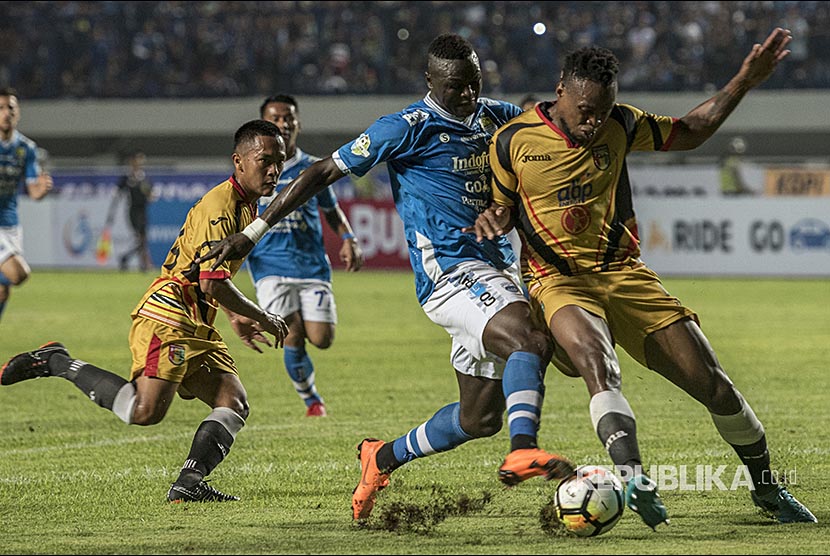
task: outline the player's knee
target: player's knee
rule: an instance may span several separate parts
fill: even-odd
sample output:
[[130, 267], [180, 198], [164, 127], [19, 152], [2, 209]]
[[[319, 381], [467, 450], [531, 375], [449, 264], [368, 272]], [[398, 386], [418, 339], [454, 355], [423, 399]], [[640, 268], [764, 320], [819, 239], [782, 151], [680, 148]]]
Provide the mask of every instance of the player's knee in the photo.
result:
[[140, 426], [150, 426], [160, 423], [165, 417], [167, 410], [167, 406], [161, 406], [153, 404], [136, 403], [133, 412], [131, 423]]
[[250, 407], [246, 397], [236, 397], [233, 402], [229, 407], [231, 409], [240, 416], [243, 420], [247, 420], [249, 416], [250, 412]]
[[503, 421], [501, 413], [490, 412], [482, 415], [477, 419], [466, 422], [462, 421], [462, 429], [470, 436], [474, 438], [481, 438], [493, 436], [499, 432], [503, 426]]
[[317, 348], [322, 350], [327, 349], [332, 345], [334, 340], [333, 335], [323, 335], [316, 338], [309, 338], [310, 343]]

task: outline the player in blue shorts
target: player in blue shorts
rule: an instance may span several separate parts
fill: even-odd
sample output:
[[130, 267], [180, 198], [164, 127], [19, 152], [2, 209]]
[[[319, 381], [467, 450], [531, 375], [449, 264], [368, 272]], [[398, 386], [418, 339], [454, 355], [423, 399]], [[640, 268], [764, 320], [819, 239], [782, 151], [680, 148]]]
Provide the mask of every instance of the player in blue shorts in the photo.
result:
[[229, 236], [198, 260], [242, 257], [278, 221], [345, 174], [362, 176], [375, 166], [386, 161], [397, 209], [404, 225], [418, 300], [431, 320], [445, 328], [452, 337], [452, 357], [461, 399], [438, 410], [431, 418], [390, 443], [368, 437], [357, 446], [363, 474], [352, 496], [353, 519], [367, 519], [373, 507], [377, 491], [387, 486], [391, 472], [411, 460], [449, 450], [472, 439], [494, 435], [501, 429], [506, 408], [511, 448], [499, 470], [499, 480], [511, 486], [531, 477], [561, 478], [573, 472], [573, 465], [564, 457], [546, 452], [536, 445], [544, 393], [544, 373], [553, 348], [549, 331], [531, 317], [531, 308], [523, 292], [515, 255], [506, 237], [477, 241], [474, 235], [462, 232], [489, 204], [491, 195], [488, 141], [500, 126], [523, 111], [514, 104], [480, 97], [482, 76], [478, 58], [469, 42], [454, 33], [436, 37], [429, 46], [426, 78], [429, 94], [399, 112], [381, 117], [357, 138], [311, 166], [277, 195], [260, 217], [242, 233]]
[[[314, 366], [305, 348], [306, 339], [318, 349], [328, 349], [334, 340], [337, 317], [331, 282], [331, 265], [324, 247], [320, 210], [331, 228], [343, 240], [338, 254], [347, 271], [358, 271], [363, 265], [363, 255], [346, 216], [340, 207], [332, 188], [325, 188], [271, 228], [248, 256], [248, 267], [255, 286], [259, 305], [271, 313], [283, 315], [289, 327], [289, 334], [285, 340], [283, 357], [285, 368], [295, 389], [305, 404], [307, 416], [326, 416], [326, 406], [316, 387]], [[277, 186], [277, 193], [320, 158], [305, 153], [296, 146], [301, 127], [298, 104], [293, 96], [281, 94], [266, 98], [260, 108], [260, 117], [277, 125], [286, 144], [288, 158]], [[260, 198], [260, 206], [268, 206], [274, 195]]]
[[53, 187], [52, 177], [43, 171], [37, 159], [37, 144], [17, 130], [20, 114], [18, 96], [13, 88], [1, 88], [0, 93], [0, 318], [10, 295], [10, 288], [21, 284], [29, 277], [31, 270], [23, 256], [22, 247], [22, 232], [18, 217], [17, 200], [21, 185], [25, 183], [25, 190], [29, 197], [36, 200], [43, 198]]

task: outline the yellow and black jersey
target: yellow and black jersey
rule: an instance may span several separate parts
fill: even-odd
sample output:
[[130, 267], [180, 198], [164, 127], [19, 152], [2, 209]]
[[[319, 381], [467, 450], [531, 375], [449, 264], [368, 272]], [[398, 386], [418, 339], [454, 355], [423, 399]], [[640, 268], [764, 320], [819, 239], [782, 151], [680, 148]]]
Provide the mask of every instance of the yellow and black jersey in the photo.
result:
[[214, 261], [206, 261], [197, 266], [193, 261], [195, 257], [207, 251], [210, 246], [230, 235], [240, 231], [253, 221], [257, 214], [257, 205], [246, 201], [244, 192], [235, 178], [231, 177], [206, 193], [189, 211], [184, 224], [161, 269], [161, 275], [154, 281], [132, 313], [133, 318], [140, 316], [206, 339], [210, 338], [217, 308], [215, 302], [200, 290], [199, 279], [224, 279], [234, 277], [244, 260], [225, 261], [214, 271], [209, 270]]
[[676, 132], [675, 118], [650, 114], [625, 104], [615, 104], [608, 122], [600, 127], [591, 142], [584, 146], [575, 145], [546, 115], [551, 103], [542, 103], [506, 123], [494, 136], [490, 145], [490, 160], [493, 177], [493, 194], [496, 203], [514, 208], [519, 232], [523, 240], [522, 267], [529, 279], [555, 275], [574, 275], [620, 268], [640, 256], [639, 241], [625, 157], [629, 151], [668, 150]]

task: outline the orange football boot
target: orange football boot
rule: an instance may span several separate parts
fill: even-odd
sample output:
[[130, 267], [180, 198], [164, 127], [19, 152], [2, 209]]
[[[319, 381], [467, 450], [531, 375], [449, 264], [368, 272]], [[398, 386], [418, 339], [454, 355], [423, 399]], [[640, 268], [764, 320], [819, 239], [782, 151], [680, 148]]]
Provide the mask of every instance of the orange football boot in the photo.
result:
[[361, 463], [361, 476], [360, 481], [353, 491], [352, 501], [353, 519], [360, 520], [368, 518], [373, 508], [377, 492], [389, 485], [389, 473], [381, 473], [377, 466], [376, 455], [379, 450], [386, 442], [372, 438], [365, 438], [357, 447], [359, 459]]

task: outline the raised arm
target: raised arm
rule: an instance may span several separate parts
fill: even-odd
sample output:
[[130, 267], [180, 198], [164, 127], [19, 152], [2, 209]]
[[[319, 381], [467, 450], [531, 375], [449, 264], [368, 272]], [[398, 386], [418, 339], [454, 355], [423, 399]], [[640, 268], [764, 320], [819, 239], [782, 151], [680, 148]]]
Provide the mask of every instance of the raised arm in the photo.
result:
[[345, 175], [329, 156], [314, 163], [277, 194], [262, 214], [242, 232], [234, 234], [223, 239], [203, 255], [195, 259], [196, 264], [206, 260], [217, 259], [210, 268], [214, 270], [226, 260], [234, 260], [244, 258], [271, 227], [333, 182]]
[[679, 128], [669, 150], [688, 150], [696, 148], [710, 138], [732, 112], [748, 91], [758, 86], [770, 77], [780, 61], [790, 53], [786, 48], [792, 39], [791, 31], [777, 27], [767, 38], [763, 44], [755, 44], [743, 62], [739, 71], [727, 84], [712, 97], [696, 107], [678, 121]]

